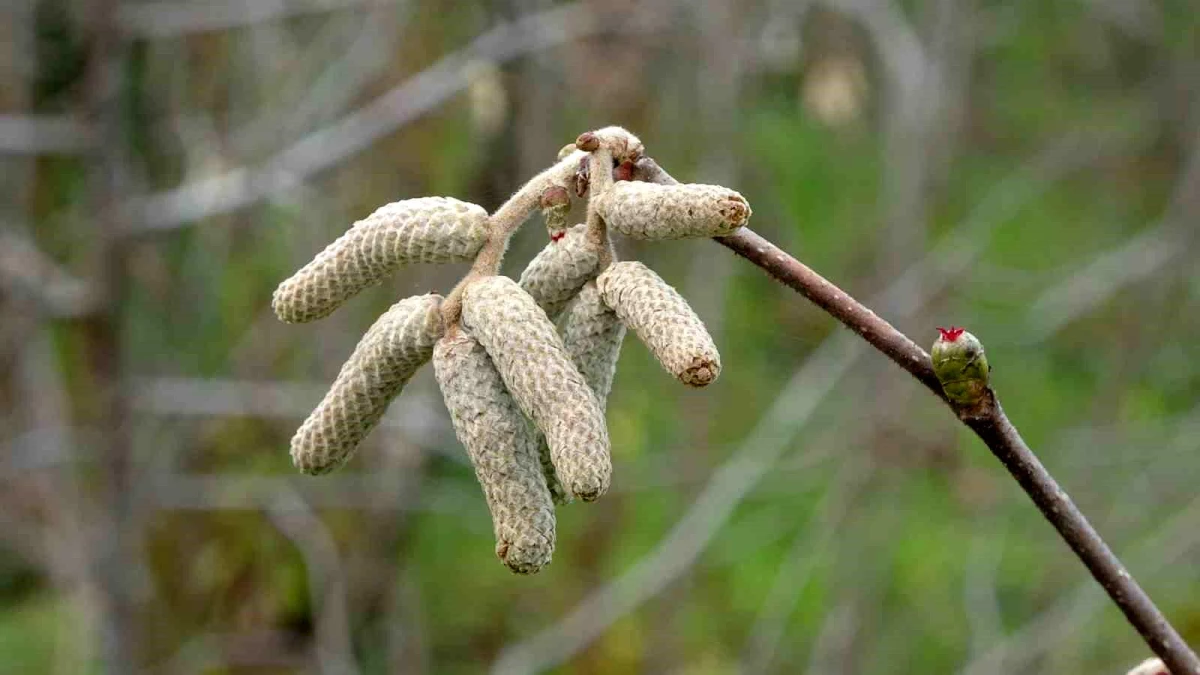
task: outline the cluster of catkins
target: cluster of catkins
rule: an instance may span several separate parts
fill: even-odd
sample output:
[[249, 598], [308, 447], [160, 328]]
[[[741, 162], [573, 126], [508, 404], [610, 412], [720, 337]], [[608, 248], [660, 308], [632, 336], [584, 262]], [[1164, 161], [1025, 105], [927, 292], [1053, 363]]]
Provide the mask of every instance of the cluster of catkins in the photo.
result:
[[[555, 503], [596, 500], [609, 489], [612, 467], [604, 410], [625, 330], [630, 327], [674, 377], [696, 388], [714, 381], [721, 369], [718, 351], [700, 319], [672, 287], [640, 262], [616, 262], [608, 230], [641, 239], [658, 240], [728, 235], [746, 223], [752, 210], [736, 191], [719, 186], [678, 184], [643, 154], [642, 142], [622, 128], [610, 127], [584, 134], [561, 151], [557, 163], [531, 180], [492, 215], [476, 205], [445, 197], [409, 199], [386, 205], [357, 223], [275, 291], [272, 309], [285, 322], [307, 322], [327, 316], [348, 298], [406, 264], [475, 261], [470, 271], [446, 298], [433, 294], [407, 298], [393, 305], [364, 335], [323, 400], [292, 438], [291, 457], [302, 472], [321, 475], [344, 464], [414, 373], [431, 359], [458, 438], [466, 448], [492, 515], [498, 556], [513, 572], [534, 573], [550, 562], [555, 544]], [[516, 281], [497, 274], [509, 238], [534, 210], [541, 208], [551, 239]], [[586, 222], [568, 227], [572, 193], [588, 197]]]

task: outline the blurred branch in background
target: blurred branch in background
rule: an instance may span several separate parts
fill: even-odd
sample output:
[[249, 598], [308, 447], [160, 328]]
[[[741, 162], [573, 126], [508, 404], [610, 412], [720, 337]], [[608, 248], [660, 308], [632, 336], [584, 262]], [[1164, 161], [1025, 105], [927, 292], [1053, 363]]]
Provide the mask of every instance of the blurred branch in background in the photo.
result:
[[65, 116], [40, 116], [0, 114], [0, 154], [21, 155], [60, 154], [73, 154], [87, 151], [94, 144], [93, 135], [86, 126], [76, 119]]
[[1036, 513], [1014, 498], [967, 431], [937, 422], [937, 410], [821, 316], [719, 250], [626, 245], [696, 297], [727, 362], [720, 386], [696, 395], [659, 386], [647, 354], [627, 346], [609, 414], [619, 481], [602, 504], [563, 510], [555, 565], [543, 577], [517, 582], [492, 567], [486, 511], [441, 407], [427, 388], [406, 392], [350, 472], [317, 480], [285, 474], [287, 436], [320, 396], [365, 319], [398, 292], [435, 287], [449, 277], [406, 275], [298, 340], [285, 336], [265, 306], [289, 264], [341, 230], [351, 212], [424, 188], [482, 203], [511, 188], [519, 162], [541, 161], [580, 130], [614, 122], [638, 131], [658, 158], [693, 178], [737, 186], [754, 203], [756, 229], [864, 295], [912, 335], [948, 314], [986, 335], [1022, 428], [1148, 587], [1192, 642], [1199, 635], [1195, 442], [1200, 302], [1195, 241], [1195, 11], [1179, 0], [1030, 0], [1012, 3], [864, 0], [656, 3], [519, 0], [432, 4], [410, 0], [15, 1], [0, 8], [0, 613], [6, 666], [24, 672], [128, 671], [129, 659], [173, 674], [245, 669], [437, 672], [563, 662], [567, 672], [856, 672], [1120, 672], [1149, 654], [1051, 536], [1033, 536]]
[[225, 30], [265, 22], [282, 20], [299, 16], [337, 11], [370, 4], [375, 0], [258, 0], [254, 2], [239, 0], [207, 0], [203, 3], [160, 1], [121, 4], [118, 17], [121, 28], [131, 36], [162, 39], [194, 33]]
[[296, 493], [285, 490], [280, 492], [274, 503], [267, 505], [266, 512], [271, 520], [300, 550], [307, 570], [309, 590], [313, 597], [314, 641], [318, 666], [322, 672], [354, 674], [358, 669], [352, 647], [349, 615], [346, 596], [347, 583], [335, 540], [321, 520]]
[[12, 231], [0, 231], [0, 287], [12, 297], [28, 299], [47, 316], [57, 318], [85, 316], [94, 310], [96, 301], [92, 291], [84, 281], [76, 278], [63, 269], [34, 245], [32, 241]]
[[1174, 188], [1160, 223], [1143, 231], [1118, 247], [1103, 252], [1077, 272], [1044, 291], [1033, 304], [1026, 319], [1030, 341], [1043, 341], [1077, 319], [1090, 313], [1122, 289], [1152, 276], [1162, 268], [1185, 256], [1191, 256], [1192, 245], [1197, 241], [1196, 225], [1200, 220], [1200, 130], [1187, 150], [1185, 166]]
[[[1085, 630], [1089, 619], [1109, 605], [1096, 584], [1089, 581], [1080, 584], [1056, 603], [1005, 637], [985, 652], [968, 662], [960, 672], [964, 675], [997, 675], [1020, 671], [1056, 649], [1073, 634]], [[1146, 576], [1153, 576], [1194, 555], [1200, 544], [1200, 499], [1197, 499], [1157, 530], [1133, 547], [1129, 557]]]
[[503, 65], [514, 58], [592, 35], [614, 30], [655, 31], [659, 19], [650, 8], [606, 18], [585, 2], [576, 2], [498, 25], [475, 39], [466, 47], [448, 55], [356, 111], [290, 145], [259, 167], [238, 167], [216, 177], [198, 180], [161, 193], [138, 198], [125, 205], [129, 231], [170, 229], [249, 206], [276, 193], [293, 188], [316, 173], [328, 169], [370, 146], [373, 142], [447, 101], [470, 85], [474, 64], [479, 61]]

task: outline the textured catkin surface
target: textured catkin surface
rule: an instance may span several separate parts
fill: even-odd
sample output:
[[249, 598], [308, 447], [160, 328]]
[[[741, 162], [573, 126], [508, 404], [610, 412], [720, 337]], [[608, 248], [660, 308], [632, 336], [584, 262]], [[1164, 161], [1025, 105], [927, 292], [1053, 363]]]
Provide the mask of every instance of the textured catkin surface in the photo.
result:
[[[626, 330], [624, 325], [612, 310], [603, 303], [594, 281], [589, 281], [570, 302], [560, 318], [559, 327], [568, 355], [598, 399], [603, 410], [612, 384], [620, 349]], [[544, 437], [539, 436], [539, 454], [548, 485], [556, 503], [567, 503], [570, 498], [557, 479], [548, 445]]]
[[529, 264], [520, 277], [520, 285], [551, 318], [557, 316], [584, 283], [595, 275], [599, 260], [599, 252], [589, 244], [586, 225], [579, 224], [567, 230], [561, 239], [549, 242]]
[[457, 436], [468, 452], [492, 516], [498, 557], [514, 572], [527, 574], [536, 572], [550, 562], [555, 544], [555, 519], [553, 502], [539, 461], [536, 430], [515, 403], [482, 345], [463, 330], [456, 330], [437, 342], [432, 356], [435, 372]]
[[431, 358], [434, 344], [443, 333], [439, 309], [442, 297], [430, 294], [408, 298], [397, 303], [378, 319], [360, 341], [322, 401], [304, 422], [291, 441], [291, 453], [294, 463], [305, 474], [322, 474], [336, 469], [351, 457], [358, 444], [378, 422], [392, 400], [416, 371]]
[[604, 302], [617, 314], [625, 325], [634, 330], [667, 371], [684, 383], [693, 386], [705, 386], [717, 378], [721, 370], [720, 356], [707, 329], [682, 296], [650, 269], [638, 262], [628, 261], [613, 264], [597, 278], [596, 283]]
[[590, 280], [570, 302], [560, 320], [560, 331], [568, 355], [595, 394], [603, 408], [610, 392], [622, 342], [626, 331], [625, 326], [615, 312], [604, 303], [595, 282]]
[[365, 219], [358, 221], [342, 236], [332, 243], [313, 260], [279, 286], [274, 293], [272, 305], [277, 317], [287, 322], [307, 322], [327, 316], [348, 298], [365, 288], [378, 282], [404, 264], [470, 261], [479, 251], [488, 237], [488, 215], [482, 207], [447, 197], [427, 197], [396, 202], [381, 207]]
[[570, 359], [554, 326], [529, 295], [512, 280], [505, 277], [487, 277], [474, 282], [463, 291], [462, 323], [486, 349], [502, 378], [521, 410], [533, 420], [548, 442], [554, 467], [562, 485], [572, 494], [588, 502], [597, 499], [607, 490], [611, 477], [609, 441], [602, 408], [597, 398]]
[[614, 184], [607, 193], [598, 198], [596, 207], [612, 229], [630, 237], [651, 240], [663, 240], [689, 238], [704, 238], [728, 235], [747, 222], [751, 214], [751, 210], [745, 198], [735, 191], [719, 186], [695, 184], [662, 185], [640, 182], [621, 181]]

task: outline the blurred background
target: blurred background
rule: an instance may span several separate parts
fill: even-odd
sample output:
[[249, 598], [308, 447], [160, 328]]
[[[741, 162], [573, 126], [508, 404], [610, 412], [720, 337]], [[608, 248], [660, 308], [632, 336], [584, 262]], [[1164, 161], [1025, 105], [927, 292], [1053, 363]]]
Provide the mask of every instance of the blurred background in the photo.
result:
[[[938, 325], [965, 325], [986, 343], [1004, 407], [1051, 470], [1193, 646], [1200, 642], [1200, 7], [1192, 0], [705, 0], [700, 2], [324, 0], [7, 0], [0, 10], [0, 650], [3, 672], [24, 673], [909, 673], [1122, 673], [1148, 650], [984, 446], [920, 385], [814, 307], [712, 242], [618, 243], [620, 256], [645, 261], [687, 296], [722, 348], [724, 373], [709, 389], [690, 391], [663, 372], [636, 338], [626, 340], [608, 412], [615, 464], [614, 488], [601, 502], [560, 508], [555, 562], [536, 577], [515, 577], [495, 559], [490, 520], [465, 452], [455, 439], [428, 367], [410, 384], [346, 469], [318, 479], [297, 474], [287, 443], [372, 320], [400, 296], [450, 289], [465, 267], [412, 267], [317, 324], [284, 326], [268, 308], [273, 287], [376, 206], [403, 198], [448, 194], [493, 209], [581, 131], [618, 123], [641, 135], [650, 154], [682, 181], [728, 184], [752, 202], [752, 227], [864, 301], [925, 346]], [[505, 269], [515, 276], [547, 239], [535, 216], [512, 245]]]

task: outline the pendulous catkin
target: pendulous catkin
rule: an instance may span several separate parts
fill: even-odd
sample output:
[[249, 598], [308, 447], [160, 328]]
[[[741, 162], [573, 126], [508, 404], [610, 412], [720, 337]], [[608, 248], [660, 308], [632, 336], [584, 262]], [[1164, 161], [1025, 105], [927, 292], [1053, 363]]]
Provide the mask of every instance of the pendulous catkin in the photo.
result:
[[611, 463], [609, 441], [603, 411], [595, 394], [572, 363], [554, 326], [530, 296], [510, 278], [493, 276], [474, 281], [463, 291], [462, 324], [486, 349], [502, 379], [523, 412], [533, 420], [548, 442], [557, 476], [569, 493], [586, 501], [594, 501], [607, 491], [611, 477]]
[[555, 519], [553, 503], [538, 458], [538, 432], [514, 402], [483, 346], [465, 331], [458, 328], [437, 342], [433, 354], [434, 369], [457, 436], [467, 450], [484, 493], [493, 522], [497, 556], [514, 572], [525, 574], [535, 573], [550, 562], [555, 544]]
[[[559, 320], [559, 329], [568, 355], [596, 396], [603, 410], [610, 392], [621, 345], [627, 329], [612, 310], [603, 303], [594, 281], [589, 281], [569, 303]], [[548, 486], [556, 503], [568, 503], [571, 496], [562, 488], [555, 471], [547, 442], [544, 437], [539, 437], [539, 455]]]
[[695, 184], [661, 185], [639, 182], [622, 181], [614, 183], [605, 193], [593, 197], [596, 201], [595, 207], [613, 230], [630, 237], [648, 240], [666, 240], [688, 238], [705, 238], [729, 235], [748, 221], [752, 212], [745, 198], [734, 190], [719, 186]]
[[291, 455], [296, 466], [306, 474], [323, 474], [338, 468], [350, 458], [359, 443], [379, 421], [389, 404], [415, 372], [431, 358], [434, 344], [443, 333], [439, 309], [443, 298], [434, 294], [407, 298], [395, 304], [372, 325], [342, 368], [327, 394], [294, 435], [291, 444]]
[[595, 394], [603, 408], [609, 395], [626, 328], [615, 312], [604, 303], [595, 281], [588, 281], [566, 308], [560, 321], [560, 330], [568, 355]]
[[307, 322], [326, 317], [347, 299], [367, 287], [377, 283], [403, 264], [461, 262], [473, 259], [488, 239], [488, 214], [481, 206], [446, 197], [427, 197], [399, 201], [381, 207], [366, 218], [359, 221], [300, 270], [279, 285], [274, 294], [272, 305], [277, 316], [285, 322]]
[[586, 224], [579, 224], [566, 230], [562, 237], [548, 243], [529, 264], [520, 277], [520, 285], [551, 318], [557, 316], [585, 282], [595, 276], [600, 258], [598, 247], [590, 242]]
[[666, 370], [685, 384], [698, 387], [706, 386], [718, 377], [721, 367], [719, 353], [704, 324], [678, 292], [642, 263], [627, 261], [613, 264], [597, 278], [596, 283], [604, 302], [612, 309], [627, 327], [634, 330]]

